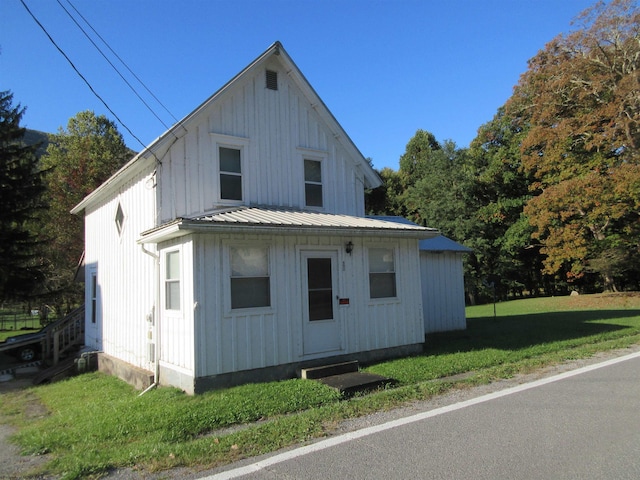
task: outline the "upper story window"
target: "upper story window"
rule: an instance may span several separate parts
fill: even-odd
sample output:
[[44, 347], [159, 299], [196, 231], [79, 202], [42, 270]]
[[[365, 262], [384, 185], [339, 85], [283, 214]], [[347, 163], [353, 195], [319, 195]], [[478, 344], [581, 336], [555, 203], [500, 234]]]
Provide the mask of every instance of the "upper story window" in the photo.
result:
[[224, 200], [233, 200], [242, 201], [243, 197], [242, 186], [241, 149], [219, 146], [220, 197]]
[[396, 282], [395, 271], [394, 250], [391, 248], [369, 248], [369, 286], [371, 299], [396, 297]]
[[172, 251], [166, 253], [165, 258], [165, 310], [180, 310], [181, 306], [180, 272], [180, 251]]
[[322, 162], [317, 160], [304, 159], [305, 194], [305, 205], [308, 207], [323, 207], [322, 165]]

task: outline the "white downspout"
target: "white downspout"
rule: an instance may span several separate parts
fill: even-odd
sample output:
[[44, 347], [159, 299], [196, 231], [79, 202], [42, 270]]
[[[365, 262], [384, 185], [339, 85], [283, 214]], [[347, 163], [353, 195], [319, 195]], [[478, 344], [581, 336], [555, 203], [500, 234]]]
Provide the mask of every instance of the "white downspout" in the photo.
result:
[[160, 299], [160, 254], [147, 250], [142, 243], [141, 248], [144, 253], [154, 258], [155, 276], [155, 280], [156, 287], [155, 292], [154, 309], [153, 314], [155, 318], [154, 333], [155, 340], [154, 357], [154, 382], [138, 395], [141, 396], [156, 387], [159, 383], [160, 334], [160, 318], [161, 318], [159, 305]]

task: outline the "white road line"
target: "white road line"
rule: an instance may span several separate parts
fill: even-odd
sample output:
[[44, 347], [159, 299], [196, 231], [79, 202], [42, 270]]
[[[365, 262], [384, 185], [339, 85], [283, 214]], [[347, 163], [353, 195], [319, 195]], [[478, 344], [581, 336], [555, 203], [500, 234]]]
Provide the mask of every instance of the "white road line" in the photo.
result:
[[276, 455], [255, 463], [209, 476], [201, 477], [200, 480], [224, 480], [237, 478], [295, 458], [361, 438], [387, 430], [465, 408], [558, 381], [635, 358], [640, 357], [640, 351], [631, 354], [594, 364], [528, 383], [512, 387], [475, 398], [378, 425], [328, 438], [315, 443]]

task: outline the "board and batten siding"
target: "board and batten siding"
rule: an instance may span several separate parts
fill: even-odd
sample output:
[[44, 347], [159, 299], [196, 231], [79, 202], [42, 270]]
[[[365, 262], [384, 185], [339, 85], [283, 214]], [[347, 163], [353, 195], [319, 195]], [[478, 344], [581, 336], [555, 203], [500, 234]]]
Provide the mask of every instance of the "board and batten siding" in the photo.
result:
[[[358, 172], [341, 143], [329, 129], [295, 84], [283, 71], [279, 71], [279, 88], [276, 92], [265, 88], [265, 68], [256, 70], [242, 82], [235, 84], [219, 98], [200, 112], [199, 123], [191, 123], [185, 135], [175, 140], [159, 167], [159, 180], [162, 210], [159, 215], [161, 223], [179, 217], [199, 214], [224, 205], [274, 205], [291, 208], [304, 208], [304, 158], [320, 160], [322, 165], [324, 205], [322, 211], [331, 213], [364, 216], [364, 187], [362, 174]], [[219, 197], [218, 145], [239, 146], [242, 150], [243, 201], [239, 202], [222, 201]]]
[[[159, 345], [160, 367], [166, 371], [178, 372], [176, 378], [193, 377], [194, 368], [194, 311], [198, 308], [194, 301], [193, 265], [194, 261], [192, 236], [187, 236], [180, 239], [165, 242], [159, 245], [160, 261], [160, 285], [159, 306], [161, 314], [159, 326]], [[180, 310], [167, 310], [166, 306], [165, 289], [166, 255], [171, 252], [178, 252], [180, 260], [180, 273], [179, 277], [180, 293]], [[162, 372], [159, 381], [163, 383]]]
[[[140, 233], [155, 226], [155, 194], [153, 165], [149, 165], [131, 176], [127, 181], [117, 187], [117, 192], [85, 212], [85, 233], [86, 237], [85, 266], [88, 275], [93, 271], [97, 272], [98, 302], [98, 325], [93, 325], [89, 311], [86, 320], [86, 345], [118, 358], [143, 369], [153, 370], [148, 345], [148, 331], [155, 312], [157, 264], [154, 257], [143, 252], [141, 245], [137, 244]], [[117, 229], [115, 220], [119, 204], [124, 216], [121, 234]], [[91, 305], [91, 290], [89, 286], [86, 290], [86, 305]]]
[[[299, 362], [313, 358], [354, 353], [420, 343], [424, 341], [422, 310], [420, 301], [420, 287], [415, 280], [419, 275], [419, 257], [416, 239], [383, 239], [377, 240], [329, 236], [263, 235], [203, 235], [193, 236], [194, 279], [195, 345], [196, 356], [195, 377], [204, 377]], [[333, 251], [338, 253], [337, 296], [349, 299], [350, 305], [336, 307], [336, 313], [342, 325], [342, 350], [305, 357], [303, 350], [303, 314], [301, 268], [301, 253], [308, 251]], [[231, 245], [269, 246], [272, 304], [270, 308], [239, 310], [231, 310], [229, 304], [228, 250]], [[368, 247], [393, 247], [396, 257], [397, 298], [374, 300], [369, 299], [368, 280]], [[350, 240], [354, 243], [353, 254], [347, 254], [343, 245]]]
[[452, 252], [428, 252], [422, 251], [420, 254], [422, 291], [425, 333], [458, 330], [466, 329], [464, 281], [462, 253]]

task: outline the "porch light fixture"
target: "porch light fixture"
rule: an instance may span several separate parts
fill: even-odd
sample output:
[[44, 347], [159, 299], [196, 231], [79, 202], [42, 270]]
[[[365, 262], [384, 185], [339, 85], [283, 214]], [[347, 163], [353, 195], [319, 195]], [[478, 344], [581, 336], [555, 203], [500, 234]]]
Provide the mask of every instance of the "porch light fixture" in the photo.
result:
[[346, 253], [351, 254], [353, 250], [354, 244], [350, 241], [345, 245]]

